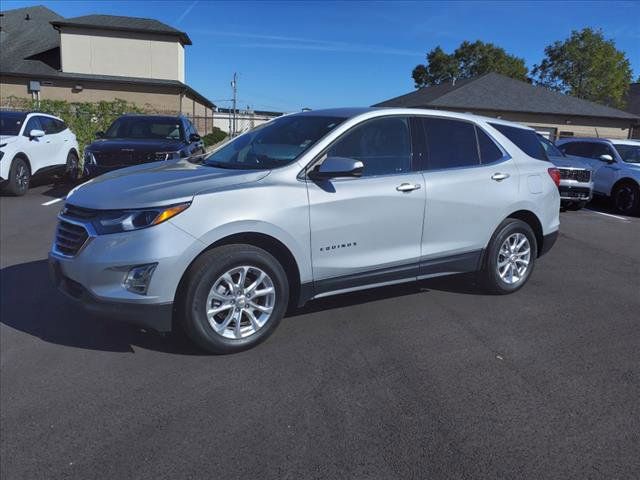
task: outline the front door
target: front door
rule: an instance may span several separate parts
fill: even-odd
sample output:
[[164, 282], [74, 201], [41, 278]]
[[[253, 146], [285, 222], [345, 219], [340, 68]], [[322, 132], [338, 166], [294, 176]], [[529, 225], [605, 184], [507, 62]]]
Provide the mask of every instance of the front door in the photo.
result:
[[425, 192], [422, 175], [412, 169], [411, 138], [408, 119], [396, 115], [369, 120], [356, 126], [341, 137], [325, 152], [327, 157], [337, 156], [361, 160], [364, 165], [363, 176], [358, 178], [340, 178], [308, 183], [313, 274], [316, 294], [352, 289], [365, 285], [392, 283], [417, 277], [425, 203]]

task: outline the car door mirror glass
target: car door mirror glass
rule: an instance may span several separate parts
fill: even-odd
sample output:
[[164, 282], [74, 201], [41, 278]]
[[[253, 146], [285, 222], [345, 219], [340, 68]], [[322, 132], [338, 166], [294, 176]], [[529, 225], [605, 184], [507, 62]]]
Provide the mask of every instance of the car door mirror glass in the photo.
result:
[[104, 136], [104, 132], [102, 131], [98, 131], [95, 133], [95, 137], [98, 138], [103, 138]]
[[317, 166], [308, 173], [309, 178], [316, 180], [327, 179], [341, 177], [361, 177], [364, 170], [364, 165], [362, 161], [354, 159], [343, 157], [332, 156], [325, 159], [321, 165]]
[[604, 154], [599, 156], [599, 160], [600, 160], [607, 163], [613, 163], [613, 158], [611, 155], [607, 154]]
[[43, 137], [45, 134], [46, 133], [42, 130], [36, 129], [32, 129], [31, 131], [30, 129], [29, 136], [32, 138], [36, 138]]

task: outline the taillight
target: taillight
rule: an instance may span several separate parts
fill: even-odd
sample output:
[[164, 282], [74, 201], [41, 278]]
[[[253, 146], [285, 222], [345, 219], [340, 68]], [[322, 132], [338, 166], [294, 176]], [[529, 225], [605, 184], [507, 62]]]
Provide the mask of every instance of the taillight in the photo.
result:
[[548, 168], [548, 172], [550, 176], [556, 185], [557, 186], [561, 185], [560, 184], [561, 177], [560, 175], [560, 171], [556, 168], [551, 167], [553, 168]]

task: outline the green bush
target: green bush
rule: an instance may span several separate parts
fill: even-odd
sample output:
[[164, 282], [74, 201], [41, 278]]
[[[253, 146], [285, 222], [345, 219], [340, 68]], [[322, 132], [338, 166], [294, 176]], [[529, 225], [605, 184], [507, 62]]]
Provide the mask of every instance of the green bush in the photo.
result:
[[202, 137], [206, 148], [207, 147], [212, 146], [223, 141], [227, 137], [226, 133], [217, 127], [213, 127], [213, 132], [206, 135]]

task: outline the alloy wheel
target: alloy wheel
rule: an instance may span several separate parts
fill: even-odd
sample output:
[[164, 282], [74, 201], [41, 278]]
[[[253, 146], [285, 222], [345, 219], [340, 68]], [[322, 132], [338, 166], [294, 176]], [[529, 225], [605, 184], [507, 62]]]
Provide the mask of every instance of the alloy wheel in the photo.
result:
[[241, 339], [251, 336], [264, 327], [271, 317], [276, 302], [276, 293], [273, 281], [268, 274], [258, 267], [250, 266], [240, 266], [227, 271], [216, 280], [208, 295], [206, 303], [206, 313], [209, 324], [216, 333], [223, 337], [233, 339]]
[[510, 285], [518, 284], [525, 277], [528, 270], [531, 259], [531, 247], [527, 236], [522, 233], [513, 233], [506, 238], [499, 250], [497, 262], [497, 272], [502, 281]]

